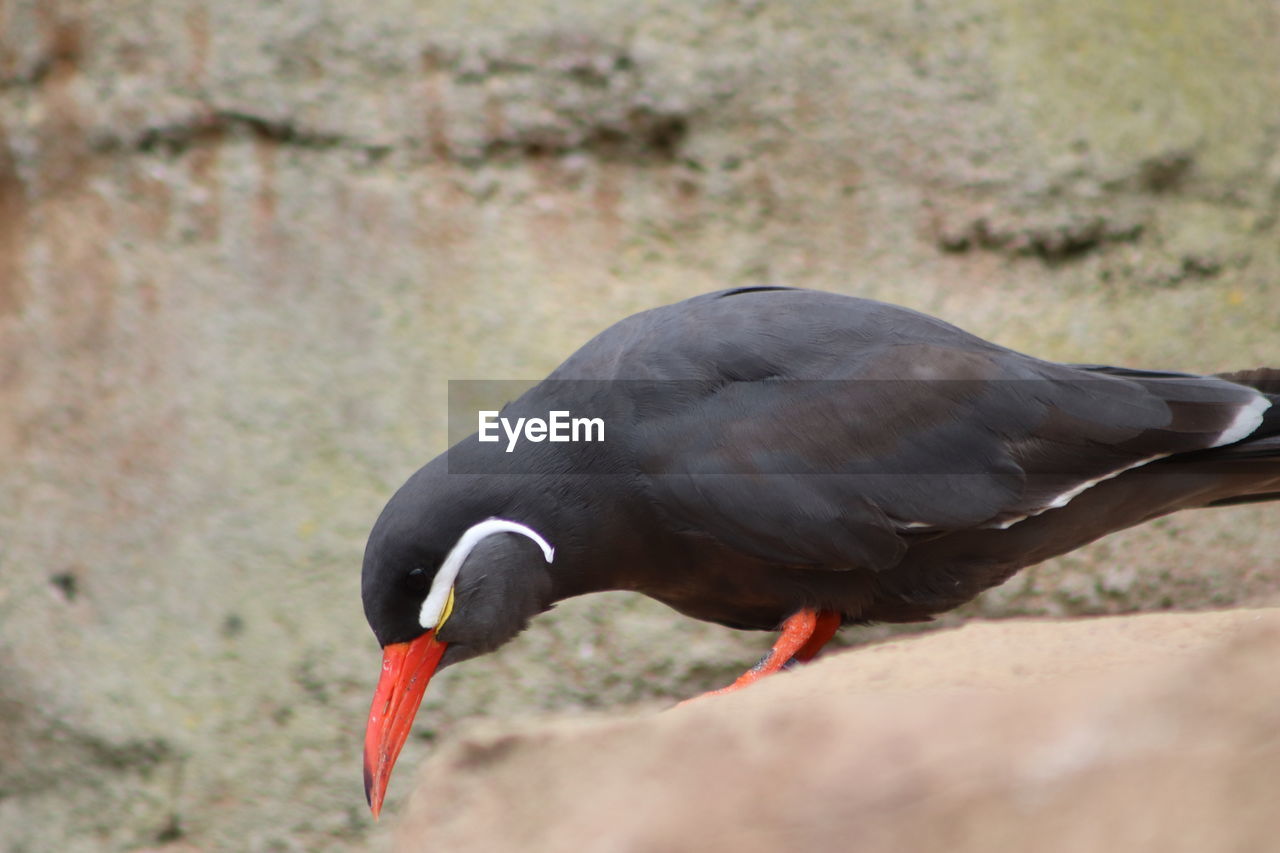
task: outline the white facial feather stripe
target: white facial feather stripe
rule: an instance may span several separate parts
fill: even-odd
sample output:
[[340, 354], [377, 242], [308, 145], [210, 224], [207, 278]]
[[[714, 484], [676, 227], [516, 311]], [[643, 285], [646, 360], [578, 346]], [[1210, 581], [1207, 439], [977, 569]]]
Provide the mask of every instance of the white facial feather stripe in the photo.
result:
[[425, 629], [436, 628], [444, 609], [450, 591], [464, 562], [480, 541], [493, 534], [508, 532], [526, 536], [539, 545], [547, 562], [552, 563], [555, 549], [538, 533], [530, 527], [513, 521], [496, 518], [489, 518], [474, 525], [466, 530], [445, 558], [436, 574], [420, 612], [420, 625]]

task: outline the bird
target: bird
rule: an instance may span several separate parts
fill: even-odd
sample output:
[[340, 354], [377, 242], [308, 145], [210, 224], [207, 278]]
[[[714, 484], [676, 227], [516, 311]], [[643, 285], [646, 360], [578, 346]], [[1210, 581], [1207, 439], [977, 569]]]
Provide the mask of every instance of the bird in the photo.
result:
[[1256, 368], [1211, 375], [1046, 361], [997, 345], [923, 313], [870, 299], [779, 285], [721, 290], [636, 314], [609, 326], [499, 413], [507, 427], [570, 412], [601, 421], [601, 440], [551, 441], [526, 429], [520, 442], [496, 441], [481, 428], [420, 468], [394, 493], [372, 527], [364, 555], [361, 585], [364, 612], [384, 655], [366, 729], [364, 766], [366, 796], [375, 819], [381, 810], [391, 773], [434, 671], [499, 649], [557, 601], [597, 591], [628, 590], [644, 594], [689, 617], [739, 629], [781, 631], [765, 658], [724, 690], [734, 690], [817, 654], [842, 625], [924, 621], [958, 606], [1023, 569], [1111, 533], [1179, 510], [1280, 499], [1280, 369]]

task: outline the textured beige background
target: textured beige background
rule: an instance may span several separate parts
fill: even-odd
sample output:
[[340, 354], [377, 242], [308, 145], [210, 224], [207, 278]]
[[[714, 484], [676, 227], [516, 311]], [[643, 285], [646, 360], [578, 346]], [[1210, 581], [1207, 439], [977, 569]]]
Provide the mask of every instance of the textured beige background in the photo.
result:
[[[386, 843], [365, 814], [358, 767], [362, 727], [379, 658], [360, 611], [357, 580], [363, 538], [383, 501], [411, 470], [442, 449], [447, 378], [537, 378], [603, 325], [634, 310], [729, 284], [790, 283], [885, 298], [938, 314], [1003, 343], [1054, 358], [1212, 371], [1280, 361], [1280, 10], [1271, 2], [810, 2], [523, 2], [220, 3], [0, 0], [0, 850], [336, 849]], [[434, 684], [402, 766], [411, 769], [464, 718], [607, 706], [692, 693], [733, 674], [766, 640], [684, 620], [648, 602], [619, 595], [566, 604], [501, 654], [445, 673]], [[1280, 588], [1274, 506], [1171, 518], [1024, 574], [971, 608], [970, 615], [1069, 614], [1270, 602]], [[407, 773], [392, 785], [389, 815], [407, 790]]]

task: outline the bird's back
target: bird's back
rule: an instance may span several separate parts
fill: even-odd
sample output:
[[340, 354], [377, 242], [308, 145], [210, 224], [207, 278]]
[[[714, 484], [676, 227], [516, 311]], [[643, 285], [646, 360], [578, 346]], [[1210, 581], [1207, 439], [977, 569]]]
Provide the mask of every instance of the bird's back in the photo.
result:
[[583, 346], [522, 402], [541, 409], [569, 396], [602, 407], [614, 441], [608, 469], [631, 474], [642, 486], [627, 492], [627, 506], [642, 498], [673, 539], [696, 541], [670, 590], [645, 590], [694, 615], [741, 626], [778, 620], [804, 605], [840, 609], [851, 618], [909, 622], [952, 608], [1022, 568], [1133, 524], [1182, 508], [1263, 498], [1280, 489], [1280, 417], [1273, 372], [1245, 372], [1219, 377], [1048, 362], [996, 345], [925, 314], [871, 300], [806, 290], [750, 288], [713, 293], [639, 314], [617, 323]]

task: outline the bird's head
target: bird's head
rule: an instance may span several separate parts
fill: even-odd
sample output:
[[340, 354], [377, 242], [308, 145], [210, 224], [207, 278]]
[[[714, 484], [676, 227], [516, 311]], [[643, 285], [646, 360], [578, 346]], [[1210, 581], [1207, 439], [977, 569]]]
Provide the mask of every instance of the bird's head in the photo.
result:
[[550, 607], [552, 544], [526, 521], [486, 514], [444, 477], [432, 477], [425, 468], [393, 496], [372, 530], [365, 553], [362, 577], [362, 597], [366, 617], [383, 651], [382, 669], [367, 724], [364, 758], [366, 796], [375, 817], [379, 814], [393, 765], [406, 740], [430, 678], [437, 669], [495, 649], [521, 631], [532, 616]]

